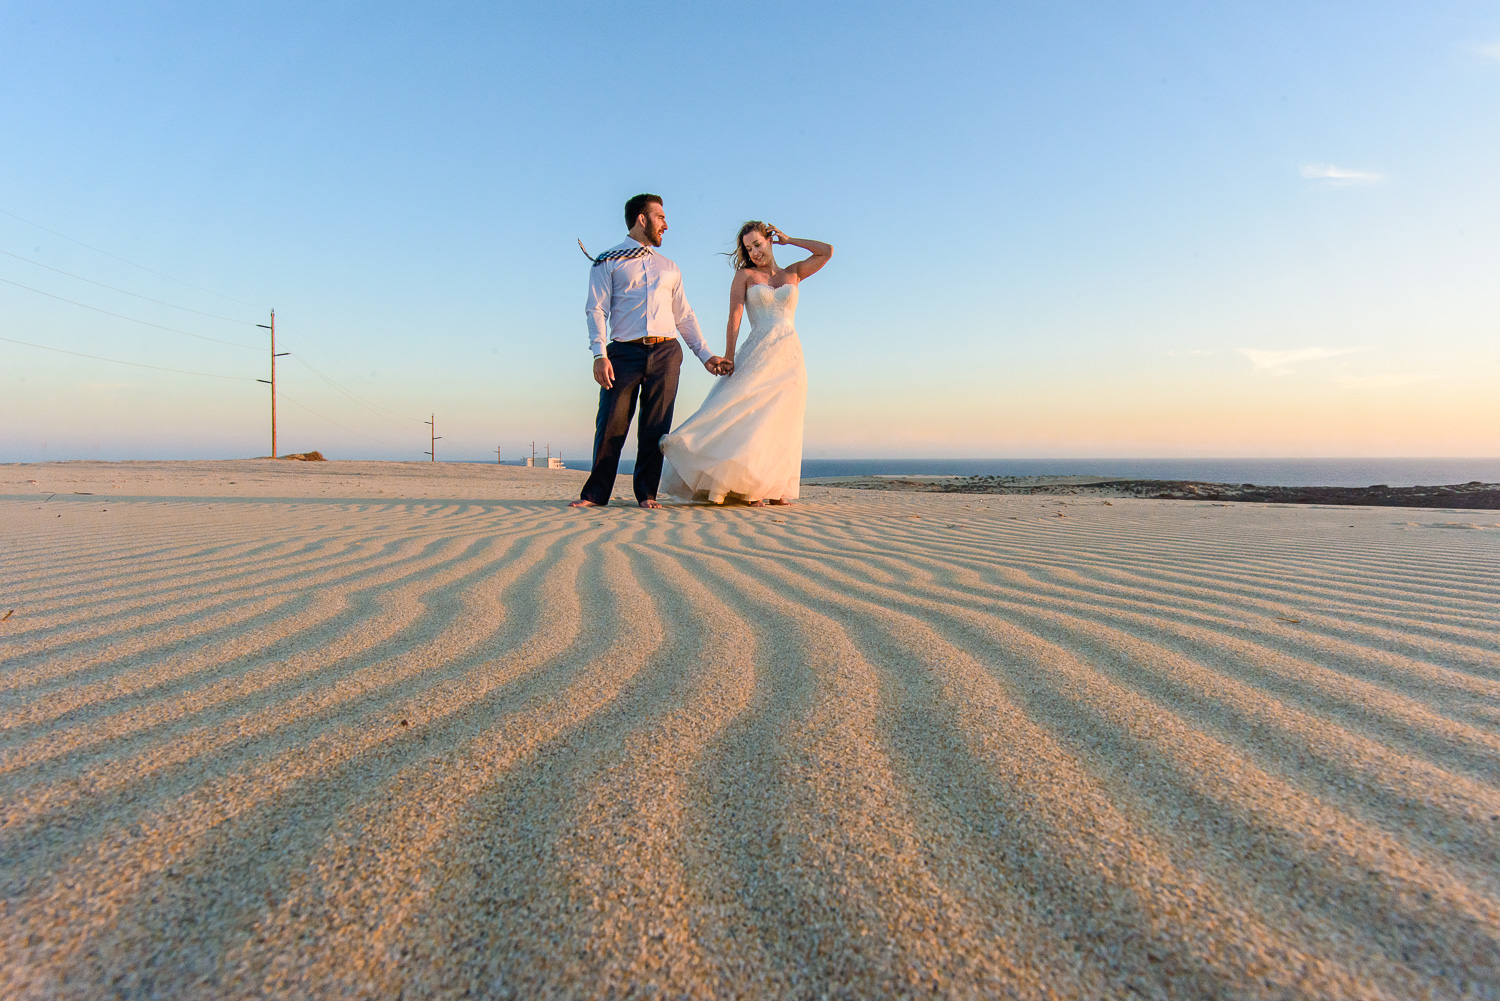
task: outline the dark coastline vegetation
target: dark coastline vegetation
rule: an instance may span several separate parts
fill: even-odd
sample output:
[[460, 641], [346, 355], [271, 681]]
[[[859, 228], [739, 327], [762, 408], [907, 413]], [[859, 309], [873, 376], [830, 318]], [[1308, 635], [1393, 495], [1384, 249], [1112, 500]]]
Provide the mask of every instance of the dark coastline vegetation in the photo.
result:
[[1500, 484], [1472, 481], [1464, 484], [1393, 487], [1384, 484], [1365, 487], [1267, 486], [1172, 480], [1103, 480], [1074, 477], [970, 476], [966, 477], [853, 477], [827, 478], [816, 481], [826, 485], [860, 489], [945, 493], [1056, 495], [1243, 502], [1469, 509], [1500, 509]]

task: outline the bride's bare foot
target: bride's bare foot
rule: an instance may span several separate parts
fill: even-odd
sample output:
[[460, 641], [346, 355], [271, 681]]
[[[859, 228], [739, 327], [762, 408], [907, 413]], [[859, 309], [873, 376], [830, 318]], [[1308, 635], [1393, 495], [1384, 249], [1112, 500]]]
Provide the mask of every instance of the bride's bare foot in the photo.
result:
[[654, 498], [647, 498], [640, 501], [639, 506], [646, 509], [661, 509], [663, 505], [662, 505]]
[[791, 506], [792, 502], [784, 499], [775, 499], [768, 502], [770, 505], [777, 506]]
[[757, 508], [766, 506], [766, 502], [763, 500], [754, 500], [748, 502], [748, 506]]
[[574, 501], [569, 504], [569, 508], [581, 508], [601, 506], [595, 502], [585, 499], [580, 499]]

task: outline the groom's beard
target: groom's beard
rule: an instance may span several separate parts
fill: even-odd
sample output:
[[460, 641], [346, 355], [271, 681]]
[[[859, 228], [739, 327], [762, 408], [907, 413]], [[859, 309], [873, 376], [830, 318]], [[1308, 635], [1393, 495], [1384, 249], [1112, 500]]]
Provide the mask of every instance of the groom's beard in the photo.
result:
[[645, 234], [648, 242], [655, 247], [660, 247], [662, 242], [662, 232], [648, 226]]

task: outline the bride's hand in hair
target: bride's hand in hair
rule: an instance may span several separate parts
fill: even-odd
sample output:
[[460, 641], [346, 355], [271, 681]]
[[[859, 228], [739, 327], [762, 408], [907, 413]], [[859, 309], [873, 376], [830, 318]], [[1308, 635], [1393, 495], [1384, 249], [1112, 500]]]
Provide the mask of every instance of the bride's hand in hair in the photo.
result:
[[771, 232], [772, 243], [779, 245], [789, 245], [792, 241], [783, 232], [773, 225], [767, 224]]

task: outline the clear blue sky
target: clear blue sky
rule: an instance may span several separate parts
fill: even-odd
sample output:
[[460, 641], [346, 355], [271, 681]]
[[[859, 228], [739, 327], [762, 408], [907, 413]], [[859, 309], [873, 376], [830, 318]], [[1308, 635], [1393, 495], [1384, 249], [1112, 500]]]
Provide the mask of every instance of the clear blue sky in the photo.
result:
[[[186, 337], [43, 296], [43, 292], [189, 333], [258, 345], [265, 308], [277, 308], [283, 394], [281, 447], [348, 457], [419, 458], [429, 413], [438, 413], [441, 458], [515, 457], [533, 438], [573, 456], [588, 449], [594, 404], [581, 312], [587, 268], [574, 237], [598, 251], [622, 239], [621, 202], [641, 189], [663, 194], [671, 228], [666, 243], [711, 342], [721, 342], [730, 271], [718, 254], [751, 216], [836, 245], [835, 261], [804, 288], [798, 320], [810, 372], [807, 455], [1498, 455], [1500, 438], [1500, 6], [1493, 3], [1038, 4], [678, 5], [56, 4], [9, 2], [0, 9], [0, 338], [233, 378], [215, 379], [122, 366], [0, 341], [0, 459], [259, 455], [268, 448], [264, 353]], [[691, 412], [711, 378], [697, 369], [684, 376], [678, 412]], [[241, 321], [230, 322], [151, 303], [140, 295]], [[304, 360], [361, 399], [350, 398], [296, 362]], [[38, 264], [135, 293], [126, 296]]]

